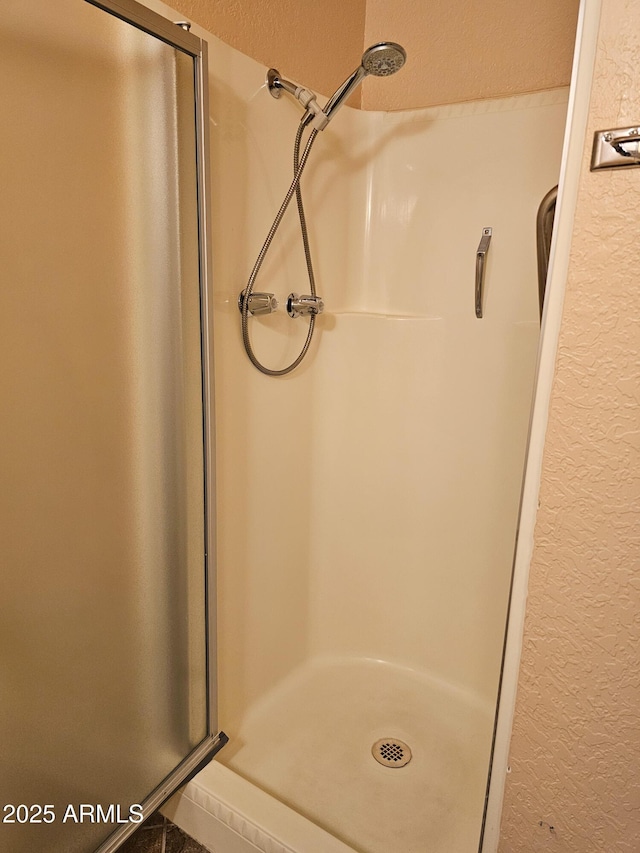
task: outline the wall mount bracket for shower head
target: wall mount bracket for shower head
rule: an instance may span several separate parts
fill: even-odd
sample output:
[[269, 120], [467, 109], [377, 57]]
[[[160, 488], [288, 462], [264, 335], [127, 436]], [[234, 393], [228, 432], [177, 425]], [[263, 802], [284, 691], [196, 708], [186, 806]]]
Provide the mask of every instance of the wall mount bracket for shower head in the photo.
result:
[[302, 87], [297, 86], [293, 83], [281, 77], [277, 69], [270, 68], [267, 73], [267, 85], [272, 97], [279, 98], [282, 90], [287, 91], [297, 99], [307, 111], [306, 119], [306, 123], [311, 123], [312, 127], [318, 130], [322, 130], [327, 125], [329, 118], [322, 109], [317, 102], [315, 94], [311, 91]]

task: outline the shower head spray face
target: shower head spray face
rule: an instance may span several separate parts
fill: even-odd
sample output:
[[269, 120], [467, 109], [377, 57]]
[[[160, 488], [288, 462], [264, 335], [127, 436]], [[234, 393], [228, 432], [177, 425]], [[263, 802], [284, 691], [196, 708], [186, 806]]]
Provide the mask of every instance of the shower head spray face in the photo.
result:
[[367, 74], [384, 77], [389, 76], [402, 68], [406, 60], [406, 51], [399, 45], [392, 42], [382, 42], [368, 48], [363, 55], [361, 64]]

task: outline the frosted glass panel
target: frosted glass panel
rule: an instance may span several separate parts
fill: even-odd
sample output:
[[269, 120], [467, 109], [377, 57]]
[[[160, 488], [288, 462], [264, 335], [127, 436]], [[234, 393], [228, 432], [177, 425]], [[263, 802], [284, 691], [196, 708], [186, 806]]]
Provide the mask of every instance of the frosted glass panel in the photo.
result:
[[57, 820], [41, 827], [0, 824], [0, 849], [13, 853], [90, 851], [114, 829], [114, 825], [62, 824], [68, 803], [121, 804], [124, 817], [207, 734], [206, 703], [203, 424], [193, 58], [80, 0], [4, 0], [0, 13], [0, 108], [2, 119], [0, 222], [0, 405], [0, 743], [0, 803], [53, 804]]

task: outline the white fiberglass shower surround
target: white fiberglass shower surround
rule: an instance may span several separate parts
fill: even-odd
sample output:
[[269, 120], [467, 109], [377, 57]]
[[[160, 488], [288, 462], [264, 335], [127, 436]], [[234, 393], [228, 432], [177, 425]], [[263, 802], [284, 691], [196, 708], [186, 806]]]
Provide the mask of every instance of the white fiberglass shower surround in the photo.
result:
[[[271, 99], [265, 83], [266, 68], [210, 38], [216, 400], [220, 721], [231, 742], [166, 810], [212, 850], [323, 851], [474, 853], [480, 844], [539, 332], [536, 274], [535, 217], [539, 201], [558, 180], [568, 90], [390, 114], [345, 109], [317, 141], [303, 180], [318, 286], [326, 306], [305, 364], [286, 378], [265, 377], [251, 366], [241, 346], [237, 297], [291, 177], [291, 146], [301, 111], [295, 101]], [[258, 289], [274, 291], [281, 302], [305, 277], [292, 210], [267, 257]], [[255, 349], [268, 364], [287, 364], [304, 342], [305, 323], [281, 313], [250, 319]], [[474, 312], [476, 252], [484, 227], [492, 227], [482, 320]], [[412, 758], [403, 768], [382, 766], [371, 753], [379, 739], [408, 745]]]
[[[253, 368], [242, 349], [238, 296], [291, 177], [291, 148], [301, 110], [294, 101], [270, 98], [263, 67], [205, 33], [210, 45], [211, 139], [217, 466], [219, 719], [231, 742], [166, 808], [166, 813], [216, 853], [349, 853], [419, 853], [477, 853], [481, 841], [539, 334], [535, 233], [536, 206], [558, 180], [569, 91], [563, 90], [399, 113], [362, 112], [346, 108], [318, 140], [304, 176], [305, 201], [319, 289], [325, 305], [308, 358], [287, 377], [266, 377]], [[266, 259], [258, 289], [275, 292], [280, 302], [303, 288], [304, 262], [292, 210]], [[306, 321], [278, 313], [250, 319], [254, 348], [269, 365], [289, 364], [305, 341]], [[493, 229], [485, 272], [484, 317], [477, 319], [474, 308], [476, 250], [486, 227]], [[401, 768], [375, 761], [371, 748], [380, 740], [405, 751]]]

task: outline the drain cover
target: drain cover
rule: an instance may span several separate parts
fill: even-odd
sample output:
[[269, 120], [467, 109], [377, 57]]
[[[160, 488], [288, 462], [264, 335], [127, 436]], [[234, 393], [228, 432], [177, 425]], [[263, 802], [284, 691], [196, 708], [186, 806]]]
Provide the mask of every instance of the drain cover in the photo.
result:
[[409, 763], [412, 757], [411, 749], [406, 743], [396, 738], [382, 738], [374, 743], [371, 750], [374, 758], [381, 764], [386, 767], [402, 767]]

